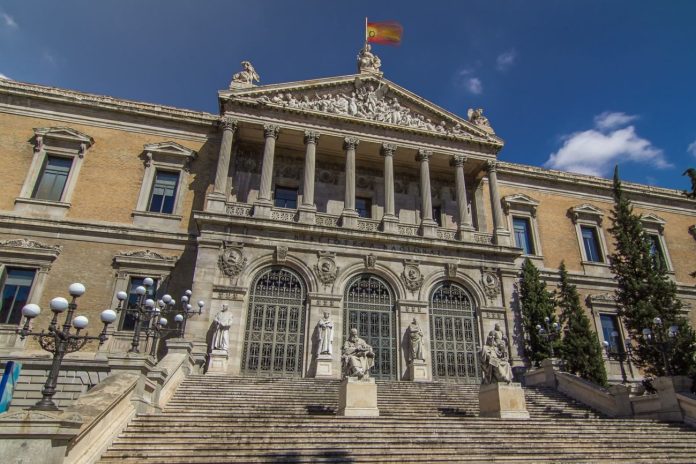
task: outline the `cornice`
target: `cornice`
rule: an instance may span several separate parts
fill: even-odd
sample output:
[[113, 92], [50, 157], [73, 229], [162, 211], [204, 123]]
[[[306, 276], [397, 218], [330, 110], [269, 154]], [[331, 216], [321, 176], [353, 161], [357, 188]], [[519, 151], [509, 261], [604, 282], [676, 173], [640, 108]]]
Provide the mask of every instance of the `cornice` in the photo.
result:
[[115, 111], [163, 119], [180, 121], [188, 123], [208, 125], [215, 124], [220, 116], [214, 114], [192, 110], [175, 108], [171, 106], [141, 102], [101, 95], [87, 93], [53, 87], [8, 80], [0, 80], [0, 94], [18, 95], [45, 100], [71, 104], [84, 107], [92, 107], [104, 110]]

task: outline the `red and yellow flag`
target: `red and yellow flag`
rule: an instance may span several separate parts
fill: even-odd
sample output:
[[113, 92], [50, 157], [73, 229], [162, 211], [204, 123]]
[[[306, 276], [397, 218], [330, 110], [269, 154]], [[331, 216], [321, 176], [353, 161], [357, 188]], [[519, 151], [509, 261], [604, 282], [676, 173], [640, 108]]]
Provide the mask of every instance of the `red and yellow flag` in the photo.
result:
[[387, 45], [399, 45], [401, 41], [403, 29], [402, 25], [399, 23], [394, 21], [374, 22], [366, 22], [366, 42]]

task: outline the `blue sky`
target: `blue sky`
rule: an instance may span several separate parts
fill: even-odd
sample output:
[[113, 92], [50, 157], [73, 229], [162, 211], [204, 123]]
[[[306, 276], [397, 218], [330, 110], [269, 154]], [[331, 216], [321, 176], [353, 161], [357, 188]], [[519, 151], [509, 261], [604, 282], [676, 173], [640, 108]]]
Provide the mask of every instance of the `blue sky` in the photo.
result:
[[483, 107], [497, 133], [506, 141], [500, 160], [610, 176], [614, 163], [619, 163], [623, 178], [637, 182], [681, 189], [688, 187], [687, 178], [680, 176], [686, 167], [696, 165], [696, 1], [547, 0], [387, 1], [179, 1], [173, 0], [65, 1], [0, 1], [0, 73], [11, 79], [213, 112], [217, 111], [216, 91], [225, 88], [242, 59], [251, 59], [265, 84], [355, 73], [355, 56], [363, 41], [364, 16], [374, 20], [399, 20], [405, 28], [401, 47], [375, 46], [387, 78], [463, 117], [469, 107]]

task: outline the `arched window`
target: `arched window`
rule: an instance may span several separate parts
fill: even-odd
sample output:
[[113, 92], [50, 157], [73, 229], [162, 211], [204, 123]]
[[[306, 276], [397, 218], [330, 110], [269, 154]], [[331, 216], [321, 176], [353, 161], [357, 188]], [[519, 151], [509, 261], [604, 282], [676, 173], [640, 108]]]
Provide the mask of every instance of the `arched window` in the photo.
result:
[[274, 267], [262, 271], [252, 282], [247, 318], [244, 348], [242, 359], [242, 372], [246, 374], [261, 375], [301, 376], [304, 349], [306, 288], [300, 276], [288, 268]]
[[371, 345], [375, 354], [375, 364], [371, 371], [371, 376], [380, 379], [397, 379], [397, 357], [395, 327], [394, 300], [392, 290], [384, 280], [374, 275], [368, 274], [363, 274], [353, 278], [348, 284], [344, 301], [344, 337], [348, 336], [350, 329], [354, 328], [358, 329], [358, 335]]
[[431, 294], [430, 303], [430, 336], [433, 379], [449, 380], [477, 384], [481, 382], [478, 360], [479, 338], [476, 312], [470, 295], [462, 286], [454, 282], [446, 281], [439, 284]]

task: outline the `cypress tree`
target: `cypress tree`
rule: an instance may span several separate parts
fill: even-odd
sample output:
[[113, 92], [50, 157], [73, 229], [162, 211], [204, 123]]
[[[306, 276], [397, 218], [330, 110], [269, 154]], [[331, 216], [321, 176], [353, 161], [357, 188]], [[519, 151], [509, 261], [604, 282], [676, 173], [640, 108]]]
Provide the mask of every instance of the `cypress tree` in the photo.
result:
[[607, 376], [602, 356], [602, 350], [596, 332], [592, 330], [590, 321], [582, 307], [576, 287], [569, 282], [568, 275], [564, 262], [562, 262], [559, 270], [560, 274], [560, 279], [557, 303], [560, 308], [560, 324], [565, 328], [560, 348], [560, 357], [564, 362], [566, 370], [587, 380], [603, 386], [607, 386]]
[[527, 257], [522, 267], [521, 276], [519, 287], [519, 300], [521, 308], [523, 329], [525, 333], [525, 354], [532, 363], [538, 366], [543, 359], [550, 357], [551, 347], [551, 342], [540, 335], [536, 325], [545, 326], [544, 318], [548, 317], [551, 325], [555, 320], [553, 294], [546, 290], [546, 285], [541, 279], [539, 271]]
[[614, 239], [615, 251], [610, 257], [610, 264], [618, 286], [616, 293], [619, 311], [635, 344], [636, 363], [648, 374], [658, 376], [667, 375], [661, 353], [648, 343], [648, 339], [642, 333], [643, 328], [652, 328], [654, 318], [659, 317], [662, 321], [665, 328], [675, 324], [680, 328], [667, 356], [670, 373], [686, 375], [692, 373], [696, 351], [696, 336], [681, 313], [682, 303], [676, 296], [676, 285], [668, 278], [664, 264], [652, 256], [649, 237], [644, 231], [639, 217], [634, 211], [622, 188], [617, 166], [614, 173], [613, 185], [614, 207], [611, 216], [613, 225], [609, 230]]

